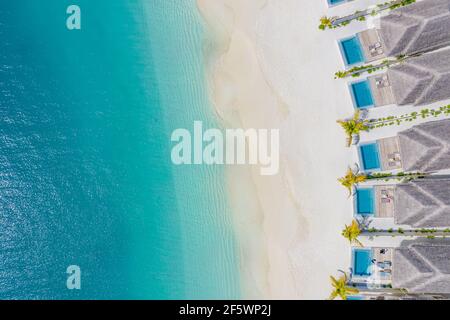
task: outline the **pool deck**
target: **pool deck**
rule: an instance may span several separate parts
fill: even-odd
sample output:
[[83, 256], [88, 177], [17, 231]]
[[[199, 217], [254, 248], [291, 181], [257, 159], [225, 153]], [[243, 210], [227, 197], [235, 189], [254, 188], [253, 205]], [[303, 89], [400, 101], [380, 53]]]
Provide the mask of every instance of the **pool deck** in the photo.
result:
[[391, 138], [386, 138], [378, 140], [378, 143], [380, 155], [381, 169], [384, 171], [389, 171], [399, 169], [403, 168], [402, 167], [400, 148], [398, 137], [389, 137]]
[[[356, 283], [370, 283], [380, 285], [387, 285], [391, 284], [392, 278], [392, 270], [393, 264], [392, 262], [394, 250], [393, 248], [383, 247], [373, 247], [369, 248], [370, 252], [370, 276], [357, 274], [356, 272], [351, 279]], [[353, 267], [356, 269], [355, 263], [356, 261], [355, 251], [353, 251]], [[360, 249], [355, 250], [368, 250], [358, 248]]]
[[369, 29], [358, 33], [358, 35], [361, 45], [362, 50], [365, 57], [366, 62], [370, 63], [374, 61], [386, 58], [384, 51], [383, 45], [377, 30], [375, 29]]
[[384, 74], [376, 75], [368, 77], [369, 84], [371, 89], [375, 107], [379, 107], [383, 106], [396, 104], [396, 101], [387, 73]]
[[392, 263], [394, 250], [393, 248], [389, 248], [373, 247], [372, 250], [372, 255], [376, 262], [376, 268], [377, 272], [373, 275], [378, 278], [381, 283], [386, 284], [390, 284], [392, 277]]
[[[387, 261], [392, 262], [394, 249], [392, 248], [380, 248], [376, 247], [372, 249], [373, 251], [373, 258], [377, 260], [375, 261]], [[384, 254], [380, 252], [383, 250], [385, 250]]]
[[394, 216], [395, 204], [394, 193], [395, 187], [391, 186], [374, 186], [375, 198], [375, 203], [376, 209], [375, 218], [391, 218]]

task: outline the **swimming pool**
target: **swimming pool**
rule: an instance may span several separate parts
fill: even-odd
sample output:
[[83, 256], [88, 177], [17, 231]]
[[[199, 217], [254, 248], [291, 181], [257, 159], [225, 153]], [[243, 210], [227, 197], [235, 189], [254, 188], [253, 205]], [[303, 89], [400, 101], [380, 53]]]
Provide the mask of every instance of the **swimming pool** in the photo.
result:
[[362, 296], [347, 296], [347, 300], [353, 301], [357, 301], [364, 300], [364, 297]]
[[372, 188], [365, 188], [361, 189], [357, 189], [356, 194], [356, 208], [357, 214], [364, 215], [373, 215], [374, 213], [374, 189]]
[[368, 80], [363, 80], [365, 81], [361, 81], [353, 83], [350, 87], [353, 98], [355, 105], [358, 109], [365, 109], [370, 108], [374, 106], [374, 102], [370, 85]]
[[353, 37], [345, 39], [340, 41], [340, 45], [342, 53], [343, 54], [346, 65], [352, 65], [364, 62], [365, 61], [361, 46], [360, 40], [359, 40], [358, 36], [353, 36]]
[[373, 260], [372, 254], [372, 250], [368, 249], [354, 249], [353, 254], [353, 270], [355, 275], [360, 276], [370, 276], [371, 274], [372, 258]]
[[371, 143], [363, 145], [359, 148], [362, 165], [364, 170], [377, 170], [381, 169], [379, 155], [379, 150], [378, 145], [375, 141], [375, 143]]
[[334, 5], [335, 5], [346, 2], [348, 0], [328, 0], [328, 4], [333, 6]]

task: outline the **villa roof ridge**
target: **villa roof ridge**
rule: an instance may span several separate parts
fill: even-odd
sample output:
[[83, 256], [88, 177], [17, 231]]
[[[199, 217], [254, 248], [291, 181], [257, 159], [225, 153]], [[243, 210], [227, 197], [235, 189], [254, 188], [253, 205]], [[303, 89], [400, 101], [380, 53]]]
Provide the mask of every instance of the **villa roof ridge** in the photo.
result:
[[415, 243], [417, 244], [412, 244], [409, 246], [413, 249], [417, 256], [419, 256], [423, 261], [425, 263], [429, 266], [428, 267], [432, 269], [434, 274], [438, 274], [450, 276], [450, 267], [448, 270], [444, 270], [437, 265], [436, 261], [436, 257], [433, 251], [433, 249], [444, 247], [448, 247], [448, 245], [444, 246], [442, 244], [438, 243], [434, 245], [427, 245], [420, 243]]
[[[418, 39], [419, 37], [423, 32], [427, 23], [426, 21], [421, 21], [423, 22], [419, 22], [418, 31], [417, 29], [414, 35], [410, 40], [408, 44], [405, 46], [404, 50], [405, 52], [409, 52], [409, 50], [412, 46]], [[420, 17], [417, 17], [418, 20], [420, 20]]]
[[[426, 142], [430, 141], [434, 141], [427, 137], [422, 135], [422, 138], [427, 138], [428, 141], [421, 141], [417, 139], [414, 139], [414, 137], [405, 133], [402, 137], [407, 140], [407, 143], [409, 139], [409, 148], [413, 145], [421, 145], [416, 148], [424, 147], [420, 151], [416, 152], [414, 162], [418, 166], [416, 169], [420, 171], [424, 171], [427, 166], [426, 165], [427, 159], [432, 159], [439, 150], [440, 145], [434, 146], [429, 146]], [[414, 171], [414, 168], [408, 166], [409, 167], [405, 167], [406, 171]], [[400, 143], [400, 149], [402, 152], [402, 154], [405, 154], [404, 149]], [[416, 131], [411, 131], [411, 133], [421, 134]], [[418, 164], [423, 163], [420, 165]]]
[[422, 256], [417, 254], [416, 250], [408, 246], [409, 247], [403, 247], [397, 248], [394, 252], [393, 262], [394, 264], [393, 282], [396, 287], [406, 288], [413, 287], [417, 283], [422, 283], [424, 278], [432, 277], [435, 273], [434, 268], [430, 268], [429, 264], [425, 262]]
[[[421, 223], [419, 224], [425, 227], [425, 226], [429, 226], [432, 223], [433, 219], [439, 218], [442, 215], [446, 214], [446, 212], [450, 212], [450, 206], [445, 204], [443, 206], [438, 208], [437, 210], [433, 212], [432, 210], [430, 214], [423, 215], [421, 220], [417, 221]], [[450, 225], [446, 225], [448, 226], [442, 226], [445, 227], [449, 227]]]
[[[413, 30], [418, 28], [417, 24], [402, 24], [398, 21], [394, 21], [387, 19], [383, 20], [384, 26], [380, 30], [381, 35], [384, 31], [390, 28], [397, 28], [396, 33], [392, 33], [389, 37], [385, 36], [381, 36], [383, 43], [387, 49], [387, 55], [389, 56], [396, 55], [392, 53], [401, 51], [403, 41], [408, 38], [408, 33], [417, 31]], [[405, 17], [411, 20], [415, 20], [414, 18], [410, 17]], [[392, 44], [393, 41], [396, 44]], [[391, 47], [389, 50], [389, 45]]]
[[398, 133], [399, 146], [402, 157], [403, 170], [407, 171], [414, 171], [427, 172], [438, 171], [446, 169], [450, 169], [450, 119], [432, 121], [423, 123]]
[[450, 0], [424, 0], [410, 5], [395, 9], [387, 15], [381, 18], [379, 32], [384, 43], [387, 55], [391, 56], [395, 56], [403, 54], [409, 54], [417, 52], [426, 51], [431, 48], [436, 49], [440, 47], [450, 45]]
[[421, 91], [421, 87], [425, 87], [429, 86], [428, 82], [432, 81], [433, 77], [428, 70], [425, 69], [413, 64], [402, 64], [404, 65], [394, 66], [388, 70], [389, 79], [390, 79], [393, 87], [394, 95], [397, 101], [397, 104], [402, 105], [417, 101]]
[[435, 199], [429, 197], [425, 198], [417, 196], [421, 193], [417, 187], [413, 185], [403, 185], [396, 189], [396, 193], [395, 197], [397, 202], [396, 210], [394, 215], [394, 219], [396, 224], [405, 224], [409, 225], [414, 226], [420, 225], [420, 223], [427, 214], [427, 212], [432, 211], [433, 208], [440, 208], [433, 200]]
[[450, 227], [450, 178], [445, 179], [417, 179], [406, 183], [398, 184], [395, 189], [395, 196], [394, 194], [395, 203], [394, 222], [397, 224], [403, 224], [415, 227], [420, 227], [424, 228], [431, 227]]
[[424, 170], [429, 171], [433, 171], [432, 169], [440, 160], [444, 155], [448, 153], [449, 150], [444, 145], [443, 148], [439, 150], [436, 154], [432, 155], [429, 161], [429, 163], [424, 166]]
[[392, 89], [398, 105], [425, 105], [437, 101], [444, 100], [450, 98], [450, 88], [444, 85], [450, 78], [450, 47], [446, 47], [435, 51], [429, 52], [419, 56], [408, 59], [402, 63], [389, 68], [387, 72], [391, 80]]

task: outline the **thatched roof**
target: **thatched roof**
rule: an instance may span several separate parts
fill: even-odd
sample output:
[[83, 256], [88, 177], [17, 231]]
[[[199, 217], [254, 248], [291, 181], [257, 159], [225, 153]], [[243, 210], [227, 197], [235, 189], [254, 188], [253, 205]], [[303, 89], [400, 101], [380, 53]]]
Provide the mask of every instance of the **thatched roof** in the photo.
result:
[[441, 170], [450, 169], [450, 118], [445, 120], [435, 121], [424, 123], [402, 132], [398, 133], [403, 168], [405, 171], [424, 172], [432, 172]]
[[437, 227], [450, 227], [450, 178], [444, 178], [440, 179], [427, 179], [417, 180], [402, 184], [398, 184], [395, 189], [395, 210], [394, 219], [396, 224], [403, 224], [418, 228]]
[[434, 239], [432, 240], [408, 241], [402, 241], [401, 247], [395, 249], [393, 257], [392, 282], [394, 288], [406, 289], [410, 293], [450, 293], [450, 240], [446, 239]]
[[403, 63], [390, 68], [388, 72], [389, 77], [395, 99], [398, 105], [426, 105], [438, 101], [445, 100], [450, 98], [450, 49], [446, 48], [440, 50], [425, 54], [421, 56], [409, 59]]
[[450, 0], [424, 0], [392, 11], [389, 15], [381, 18], [380, 35], [385, 48], [385, 52], [387, 56], [395, 56], [426, 51], [435, 49], [450, 45]]

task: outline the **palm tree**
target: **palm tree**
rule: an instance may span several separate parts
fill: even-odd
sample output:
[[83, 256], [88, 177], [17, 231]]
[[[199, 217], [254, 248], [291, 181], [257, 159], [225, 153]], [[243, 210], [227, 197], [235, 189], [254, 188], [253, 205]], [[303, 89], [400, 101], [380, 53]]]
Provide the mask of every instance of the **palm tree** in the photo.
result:
[[339, 296], [342, 300], [347, 300], [348, 295], [352, 295], [360, 293], [359, 292], [359, 290], [355, 288], [351, 287], [347, 285], [347, 276], [344, 272], [344, 275], [338, 279], [337, 279], [332, 276], [330, 276], [331, 282], [334, 289], [333, 290], [331, 294], [329, 299], [332, 300]]
[[355, 173], [351, 168], [349, 168], [345, 176], [341, 178], [337, 179], [343, 186], [349, 190], [349, 197], [352, 195], [353, 187], [359, 183], [365, 182], [368, 178], [368, 176], [367, 175]]
[[360, 246], [363, 246], [361, 242], [357, 239], [362, 232], [358, 222], [355, 220], [353, 220], [350, 226], [345, 225], [345, 227], [343, 231], [342, 232], [342, 236], [343, 236], [347, 239], [348, 239], [351, 244], [356, 244]]
[[326, 16], [324, 16], [320, 18], [320, 22], [319, 29], [324, 30], [327, 28], [331, 29], [333, 26], [333, 22], [334, 18], [330, 18]]
[[368, 122], [369, 121], [360, 119], [360, 112], [361, 111], [357, 110], [354, 115], [352, 119], [346, 120], [339, 120], [337, 121], [345, 131], [347, 135], [347, 147], [351, 147], [353, 140], [353, 135], [357, 135], [361, 133], [360, 132], [369, 130]]

